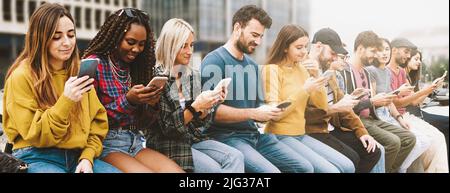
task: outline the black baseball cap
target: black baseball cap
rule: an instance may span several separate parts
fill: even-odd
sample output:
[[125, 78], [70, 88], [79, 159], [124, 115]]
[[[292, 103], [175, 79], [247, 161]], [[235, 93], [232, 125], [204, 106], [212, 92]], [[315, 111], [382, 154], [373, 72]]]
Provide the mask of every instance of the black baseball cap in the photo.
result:
[[407, 39], [405, 38], [395, 38], [395, 39], [391, 41], [391, 46], [394, 47], [398, 48], [403, 47], [409, 48], [412, 49], [417, 49], [417, 46], [415, 45]]
[[339, 54], [343, 54], [347, 56], [348, 52], [343, 46], [343, 44], [339, 36], [335, 31], [330, 28], [324, 28], [315, 33], [313, 38], [312, 43], [315, 43], [320, 42], [324, 44], [329, 45], [333, 51]]

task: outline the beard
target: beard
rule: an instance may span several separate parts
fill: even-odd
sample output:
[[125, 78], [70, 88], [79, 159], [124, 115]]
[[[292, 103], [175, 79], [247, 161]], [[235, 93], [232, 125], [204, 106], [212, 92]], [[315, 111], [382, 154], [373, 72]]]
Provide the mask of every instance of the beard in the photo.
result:
[[368, 57], [365, 57], [361, 58], [361, 61], [364, 66], [369, 66], [373, 63], [374, 59], [372, 59], [372, 62]]
[[249, 48], [250, 46], [254, 46], [256, 48], [257, 44], [253, 42], [245, 43], [243, 36], [244, 37], [243, 33], [242, 32], [241, 34], [238, 41], [236, 43], [236, 48], [242, 52], [246, 54], [252, 54], [255, 50], [256, 49], [251, 50]]
[[407, 66], [407, 62], [403, 62], [401, 57], [399, 57], [395, 59], [396, 62], [400, 67], [405, 68]]

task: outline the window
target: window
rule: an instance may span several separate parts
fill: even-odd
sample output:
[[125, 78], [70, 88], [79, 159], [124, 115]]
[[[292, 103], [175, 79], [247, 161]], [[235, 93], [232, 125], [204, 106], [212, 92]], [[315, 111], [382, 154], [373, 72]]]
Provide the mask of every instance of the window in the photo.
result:
[[101, 10], [96, 10], [95, 13], [95, 29], [98, 30], [100, 29], [101, 25], [101, 12], [102, 14]]
[[3, 19], [6, 21], [10, 21], [12, 20], [11, 11], [11, 1], [9, 0], [3, 0]]
[[123, 0], [123, 7], [128, 7], [129, 5], [128, 4], [128, 0]]
[[25, 14], [24, 11], [24, 0], [17, 0], [16, 3], [16, 17], [17, 21], [23, 23], [25, 19], [24, 14]]
[[106, 11], [105, 14], [105, 21], [111, 14], [111, 12], [110, 11]]
[[91, 17], [92, 18], [91, 16], [92, 12], [90, 8], [87, 8], [85, 11], [85, 21], [86, 27], [87, 29], [91, 29], [92, 27]]
[[137, 7], [137, 5], [136, 0], [132, 0], [132, 7]]
[[114, 0], [114, 5], [119, 6], [119, 0]]
[[27, 16], [31, 17], [31, 16], [34, 12], [36, 8], [36, 2], [34, 1], [29, 1], [28, 4], [29, 15]]
[[76, 27], [79, 28], [81, 27], [81, 8], [79, 7], [75, 7], [75, 19]]

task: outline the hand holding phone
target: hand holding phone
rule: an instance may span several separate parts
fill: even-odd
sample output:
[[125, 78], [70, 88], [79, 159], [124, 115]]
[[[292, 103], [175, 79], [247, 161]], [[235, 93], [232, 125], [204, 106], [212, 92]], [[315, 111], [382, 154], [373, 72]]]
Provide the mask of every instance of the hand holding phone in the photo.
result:
[[224, 79], [223, 79], [218, 83], [214, 89], [214, 90], [218, 90], [227, 89], [232, 80], [231, 78], [226, 78]]
[[445, 76], [446, 77], [448, 72], [446, 70], [443, 75], [443, 76], [440, 77], [433, 81], [433, 84], [438, 84], [444, 80], [445, 80]]
[[280, 109], [284, 109], [288, 108], [291, 104], [292, 103], [288, 101], [286, 102], [280, 103], [280, 104], [276, 106], [276, 107]]
[[399, 95], [400, 91], [401, 90], [397, 90], [390, 92], [389, 95]]
[[168, 78], [166, 77], [157, 76], [155, 77], [148, 83], [147, 87], [153, 87], [151, 86], [158, 88], [158, 89], [164, 87], [168, 80]]

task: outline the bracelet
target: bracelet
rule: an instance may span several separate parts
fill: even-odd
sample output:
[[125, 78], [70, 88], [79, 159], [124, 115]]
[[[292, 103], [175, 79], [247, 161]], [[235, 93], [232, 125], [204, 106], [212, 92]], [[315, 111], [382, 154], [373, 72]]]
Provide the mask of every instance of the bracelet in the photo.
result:
[[201, 111], [197, 111], [190, 105], [186, 105], [186, 109], [190, 111], [192, 114], [195, 120], [199, 120], [202, 113]]
[[396, 116], [396, 120], [400, 119], [399, 118], [400, 116], [403, 120], [403, 116], [400, 114]]

